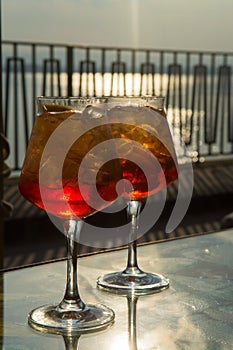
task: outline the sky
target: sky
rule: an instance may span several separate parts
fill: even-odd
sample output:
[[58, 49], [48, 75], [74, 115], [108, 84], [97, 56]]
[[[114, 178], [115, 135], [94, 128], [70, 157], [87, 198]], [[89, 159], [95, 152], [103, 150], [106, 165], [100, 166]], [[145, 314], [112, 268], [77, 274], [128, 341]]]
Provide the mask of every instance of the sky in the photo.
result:
[[109, 0], [2, 0], [2, 37], [6, 40], [15, 40], [36, 42], [77, 44], [107, 46], [114, 46], [136, 48], [204, 50], [233, 52], [233, 0]]

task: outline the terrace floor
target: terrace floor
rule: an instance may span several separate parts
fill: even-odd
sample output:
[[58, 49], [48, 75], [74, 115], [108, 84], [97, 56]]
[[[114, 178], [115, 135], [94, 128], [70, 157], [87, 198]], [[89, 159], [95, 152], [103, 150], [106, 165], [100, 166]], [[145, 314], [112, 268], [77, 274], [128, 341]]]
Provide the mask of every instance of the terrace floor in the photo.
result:
[[[180, 224], [171, 233], [165, 233], [165, 227], [176, 199], [177, 193], [177, 183], [173, 184], [168, 187], [167, 198], [165, 206], [161, 216], [154, 226], [145, 234], [139, 239], [139, 243], [143, 243], [151, 241], [157, 241], [213, 232], [219, 231], [222, 227], [229, 227], [233, 226], [233, 196], [233, 161], [210, 162], [199, 164], [193, 166], [194, 176], [194, 186], [192, 199], [186, 214]], [[11, 217], [5, 221], [4, 254], [4, 268], [9, 269], [30, 264], [35, 264], [58, 258], [62, 258], [66, 256], [66, 247], [64, 235], [55, 228], [45, 213], [41, 210], [28, 203], [20, 194], [18, 190], [18, 178], [11, 178], [5, 180], [5, 200], [9, 201], [14, 207]], [[107, 227], [118, 225], [125, 220], [125, 213], [121, 213], [105, 216], [106, 214], [99, 213], [90, 218], [89, 222], [97, 226], [103, 224]], [[81, 255], [90, 253], [99, 249], [83, 245], [79, 245], [79, 254]], [[190, 184], [187, 182], [185, 185], [187, 190]]]

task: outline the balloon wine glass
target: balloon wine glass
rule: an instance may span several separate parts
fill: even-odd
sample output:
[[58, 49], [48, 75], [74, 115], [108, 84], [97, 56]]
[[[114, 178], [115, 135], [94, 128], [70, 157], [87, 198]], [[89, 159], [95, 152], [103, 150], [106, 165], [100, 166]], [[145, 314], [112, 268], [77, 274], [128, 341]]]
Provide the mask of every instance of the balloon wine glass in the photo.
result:
[[147, 197], [155, 193], [164, 188], [177, 179], [177, 163], [176, 156], [164, 108], [164, 99], [161, 97], [150, 96], [144, 97], [123, 97], [108, 99], [112, 106], [109, 112], [109, 121], [113, 130], [113, 137], [120, 139], [122, 141], [117, 148], [118, 155], [120, 159], [123, 176], [132, 185], [125, 187], [124, 197], [127, 204], [127, 212], [131, 226], [129, 237], [127, 266], [123, 271], [110, 273], [100, 276], [97, 280], [97, 286], [101, 289], [112, 292], [119, 293], [128, 293], [147, 294], [160, 291], [169, 287], [169, 280], [160, 274], [145, 272], [139, 268], [137, 260], [137, 245], [139, 217], [143, 211], [142, 208], [146, 201]]
[[[93, 147], [109, 138], [109, 128], [103, 115], [93, 115], [92, 107], [105, 102], [105, 99], [91, 98], [39, 97], [37, 98], [38, 112], [28, 145], [19, 182], [19, 188], [22, 195], [33, 204], [46, 211], [52, 221], [57, 227], [62, 226], [67, 240], [68, 251], [66, 288], [64, 297], [58, 305], [47, 305], [39, 307], [30, 312], [28, 319], [29, 324], [36, 330], [48, 332], [86, 332], [105, 328], [114, 321], [114, 311], [103, 305], [93, 305], [85, 304], [80, 295], [77, 280], [77, 252], [78, 240], [83, 224], [83, 220], [113, 202], [116, 196], [115, 185], [119, 178], [116, 170], [114, 161], [107, 163], [106, 167], [102, 166], [95, 179], [95, 184], [89, 175], [104, 155], [107, 150], [103, 148], [98, 155], [92, 156], [91, 151]], [[80, 180], [77, 175], [83, 158], [90, 155], [83, 173]]]

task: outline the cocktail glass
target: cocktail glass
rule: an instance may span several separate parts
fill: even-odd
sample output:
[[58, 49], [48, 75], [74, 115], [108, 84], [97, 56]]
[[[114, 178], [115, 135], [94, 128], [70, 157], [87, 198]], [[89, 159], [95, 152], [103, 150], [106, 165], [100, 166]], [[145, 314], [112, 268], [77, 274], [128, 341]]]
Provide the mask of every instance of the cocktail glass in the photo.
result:
[[146, 199], [151, 195], [164, 188], [177, 179], [177, 163], [176, 156], [164, 108], [164, 99], [161, 97], [145, 96], [147, 97], [123, 97], [109, 98], [108, 102], [112, 105], [108, 113], [108, 118], [112, 128], [113, 137], [122, 139], [122, 143], [116, 148], [121, 162], [123, 177], [132, 186], [125, 186], [124, 197], [127, 203], [127, 211], [131, 226], [129, 238], [127, 267], [122, 271], [109, 273], [101, 276], [97, 279], [97, 286], [104, 290], [117, 293], [128, 293], [147, 294], [161, 291], [169, 286], [169, 280], [161, 275], [156, 273], [144, 272], [139, 268], [137, 260], [137, 242], [139, 217]]
[[[58, 305], [47, 305], [37, 308], [30, 312], [28, 319], [30, 325], [35, 329], [58, 333], [77, 331], [84, 332], [101, 329], [111, 324], [114, 319], [114, 311], [103, 305], [90, 305], [83, 302], [80, 295], [77, 282], [77, 252], [78, 240], [83, 224], [83, 220], [113, 202], [117, 196], [115, 191], [116, 183], [119, 179], [118, 172], [115, 167], [116, 162], [108, 162], [106, 166], [100, 166], [107, 150], [103, 148], [97, 156], [92, 154], [92, 148], [98, 144], [110, 138], [111, 133], [103, 112], [93, 113], [93, 107], [105, 103], [105, 99], [91, 98], [57, 98], [39, 97], [37, 101], [38, 105], [38, 112], [28, 146], [19, 182], [19, 188], [22, 195], [33, 204], [46, 211], [56, 224], [61, 222], [67, 239], [68, 252], [67, 267], [67, 283], [64, 297]], [[87, 156], [88, 160], [80, 180], [77, 176], [82, 160]], [[94, 183], [90, 174], [96, 165], [99, 170]], [[79, 186], [82, 179], [82, 188]], [[97, 194], [101, 193], [101, 197]]]

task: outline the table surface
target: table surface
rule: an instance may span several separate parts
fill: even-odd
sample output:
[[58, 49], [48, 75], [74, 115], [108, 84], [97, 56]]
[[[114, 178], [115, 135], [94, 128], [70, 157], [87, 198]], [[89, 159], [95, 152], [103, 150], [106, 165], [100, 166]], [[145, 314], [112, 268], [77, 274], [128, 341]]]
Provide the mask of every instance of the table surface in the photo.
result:
[[2, 348], [6, 350], [16, 350], [31, 349], [35, 350], [72, 349], [87, 350], [96, 349], [97, 344], [100, 350], [113, 350], [120, 349], [141, 350], [160, 349], [173, 350], [179, 349], [207, 350], [218, 350], [233, 349], [233, 230], [198, 236], [139, 247], [138, 252], [139, 265], [143, 270], [161, 273], [170, 278], [170, 288], [160, 293], [144, 296], [134, 299], [102, 291], [96, 288], [96, 278], [101, 274], [108, 272], [123, 270], [126, 263], [127, 250], [121, 250], [79, 258], [79, 283], [81, 295], [84, 301], [90, 303], [103, 303], [115, 310], [115, 323], [109, 328], [95, 333], [83, 334], [79, 337], [68, 341], [61, 336], [37, 333], [27, 325], [27, 315], [31, 309], [44, 304], [58, 302], [62, 299], [65, 287], [66, 261], [61, 261], [8, 272], [2, 275], [4, 284], [1, 335]]

